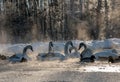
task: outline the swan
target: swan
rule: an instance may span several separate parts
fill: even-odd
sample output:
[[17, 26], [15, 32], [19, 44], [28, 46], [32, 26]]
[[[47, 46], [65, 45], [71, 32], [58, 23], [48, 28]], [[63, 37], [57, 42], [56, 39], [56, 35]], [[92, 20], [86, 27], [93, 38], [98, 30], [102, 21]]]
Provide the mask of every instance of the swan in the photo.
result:
[[[84, 47], [84, 49], [83, 52], [80, 54], [80, 59], [82, 61], [84, 60], [85, 61], [86, 60], [87, 61], [89, 59], [89, 60], [93, 61], [93, 59], [100, 60], [101, 58], [108, 59], [108, 62], [114, 63], [116, 59], [116, 60], [120, 58], [120, 57], [115, 49], [103, 50], [104, 51], [98, 52], [93, 54], [92, 50], [88, 48], [87, 47], [84, 43], [80, 43], [78, 51], [81, 47]], [[85, 59], [85, 60], [84, 59]]]
[[[64, 47], [64, 53], [66, 57], [74, 58], [78, 57], [76, 58], [79, 58], [79, 53], [76, 47], [74, 46], [73, 45], [72, 41], [68, 41], [68, 43], [67, 41]], [[75, 52], [72, 52], [73, 51]]]
[[80, 62], [94, 62], [95, 56], [93, 54], [92, 50], [88, 48], [87, 47], [85, 43], [80, 43], [79, 46], [78, 50], [80, 50], [83, 46], [84, 48], [84, 49], [80, 54]]
[[79, 61], [84, 62], [94, 62], [95, 60], [95, 56], [93, 54], [91, 57], [81, 58], [81, 60]]
[[108, 62], [114, 63], [114, 61], [120, 58], [120, 57], [116, 50], [114, 49], [108, 49], [110, 50], [106, 50], [99, 52], [95, 53], [94, 55], [96, 58], [96, 60], [100, 60], [101, 58], [108, 59]]
[[85, 49], [81, 52], [80, 57], [82, 56], [82, 58], [89, 57], [91, 57], [93, 53], [91, 49], [89, 47], [88, 49], [85, 43], [80, 43], [79, 46], [78, 50], [80, 50], [83, 46], [84, 48]]
[[26, 52], [29, 48], [32, 52], [33, 51], [33, 47], [31, 45], [27, 45], [25, 48], [24, 46], [23, 53], [19, 54], [16, 54], [10, 57], [9, 56], [9, 61], [14, 63], [17, 62], [22, 62], [26, 61], [30, 59], [27, 54]]
[[53, 49], [54, 45], [53, 47], [53, 42], [49, 42], [49, 48], [48, 46], [49, 50], [48, 53], [53, 53], [54, 52]]
[[74, 47], [72, 41], [68, 41], [68, 43], [67, 41], [64, 47], [64, 53], [65, 55], [69, 55], [69, 49], [68, 51], [69, 45], [72, 47]]
[[42, 53], [38, 54], [37, 59], [40, 60], [44, 61], [45, 60], [56, 60], [56, 59], [60, 60], [64, 60], [65, 58], [66, 57], [62, 54], [58, 53], [54, 53], [54, 46], [53, 42], [49, 42], [48, 51], [47, 53]]

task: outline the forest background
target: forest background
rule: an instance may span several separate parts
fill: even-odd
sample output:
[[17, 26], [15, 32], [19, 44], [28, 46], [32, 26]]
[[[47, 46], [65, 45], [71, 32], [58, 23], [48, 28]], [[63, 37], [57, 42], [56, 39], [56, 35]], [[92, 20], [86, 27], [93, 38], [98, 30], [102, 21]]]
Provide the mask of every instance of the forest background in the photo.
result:
[[45, 41], [51, 40], [55, 41], [74, 40], [98, 40], [112, 38], [120, 38], [120, 0], [0, 0], [0, 43], [24, 43], [28, 42]]

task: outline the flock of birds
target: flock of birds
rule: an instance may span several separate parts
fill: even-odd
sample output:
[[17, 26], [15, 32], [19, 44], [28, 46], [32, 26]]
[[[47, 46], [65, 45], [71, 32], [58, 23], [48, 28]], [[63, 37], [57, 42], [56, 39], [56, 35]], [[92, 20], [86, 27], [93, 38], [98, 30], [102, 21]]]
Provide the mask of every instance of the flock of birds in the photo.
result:
[[[55, 44], [52, 43], [54, 42], [49, 42], [48, 51], [47, 53], [40, 53], [37, 55], [37, 59], [43, 61], [51, 59], [51, 60], [58, 59], [62, 61], [68, 58], [74, 58], [72, 57], [79, 58], [80, 58], [80, 62], [94, 62], [95, 60], [99, 60], [101, 58], [106, 58], [108, 62], [114, 63], [116, 59], [117, 60], [120, 60], [120, 57], [116, 51], [116, 50], [106, 51], [104, 50], [100, 52], [98, 52], [94, 54], [92, 50], [89, 48], [88, 48], [86, 44], [82, 42], [83, 43], [80, 43], [78, 48], [73, 45], [72, 41], [68, 41], [68, 43], [67, 41], [64, 47], [64, 54], [59, 53], [55, 53], [53, 49], [55, 48], [53, 48]], [[29, 60], [30, 58], [26, 52], [29, 48], [32, 51], [34, 51], [33, 47], [31, 45], [27, 45], [25, 48], [24, 46], [23, 53], [19, 54], [15, 54], [10, 57], [7, 57], [3, 55], [0, 55], [0, 59], [4, 60], [8, 60], [13, 63], [20, 62], [25, 62]], [[82, 49], [81, 48], [83, 48], [85, 49], [81, 51], [83, 52], [78, 51]]]

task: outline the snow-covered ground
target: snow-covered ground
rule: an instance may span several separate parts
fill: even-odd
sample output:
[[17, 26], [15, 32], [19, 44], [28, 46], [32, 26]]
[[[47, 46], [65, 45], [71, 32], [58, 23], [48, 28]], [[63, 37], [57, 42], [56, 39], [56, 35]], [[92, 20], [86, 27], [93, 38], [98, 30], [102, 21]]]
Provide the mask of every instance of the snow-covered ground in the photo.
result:
[[[72, 41], [75, 46], [78, 47], [80, 42], [85, 42], [83, 43], [87, 44], [87, 46], [91, 49], [95, 51], [95, 50], [100, 49], [110, 48], [114, 48], [118, 49], [119, 52], [120, 44], [120, 39], [114, 38], [111, 39], [103, 40], [100, 41], [98, 40], [91, 41], [93, 40], [89, 41], [84, 41], [74, 40]], [[21, 53], [23, 49], [23, 47], [24, 47], [28, 44], [0, 44], [0, 53], [6, 54]], [[47, 52], [48, 50], [48, 43], [50, 42], [38, 42], [34, 43], [28, 43], [31, 44], [33, 46], [34, 52], [41, 53]], [[56, 52], [60, 52], [64, 50], [64, 48], [65, 42], [53, 42], [54, 44], [54, 51]]]
[[[70, 58], [63, 61], [56, 60], [54, 61], [40, 61], [36, 60], [36, 56], [40, 53], [47, 53], [48, 51], [48, 43], [50, 42], [38, 42], [34, 43], [29, 43], [33, 46], [34, 52], [28, 51], [29, 52], [30, 52], [29, 55], [32, 59], [33, 60], [23, 63], [18, 63], [12, 64], [6, 60], [0, 60], [0, 82], [22, 82], [30, 82], [37, 81], [41, 80], [47, 82], [53, 78], [54, 78], [52, 81], [56, 81], [55, 78], [60, 79], [57, 77], [56, 77], [58, 72], [64, 73], [67, 71], [68, 74], [67, 75], [71, 74], [71, 72], [75, 72], [75, 74], [82, 73], [96, 73], [100, 72], [109, 73], [111, 72], [120, 73], [120, 62], [115, 63], [111, 64], [107, 63], [107, 61], [96, 61], [93, 63], [81, 63], [79, 62], [79, 58], [73, 58], [75, 59]], [[101, 51], [104, 49], [116, 49], [119, 55], [120, 51], [120, 39], [114, 38], [111, 39], [104, 40], [98, 41], [99, 40], [93, 41], [84, 41], [85, 44], [86, 43], [89, 48], [93, 50], [94, 53]], [[7, 55], [5, 56], [10, 56], [16, 53], [22, 53], [23, 49], [27, 44], [0, 44], [0, 54]], [[65, 42], [60, 42], [61, 41], [57, 42], [53, 42], [54, 44], [54, 52], [64, 54], [64, 48]], [[75, 46], [78, 47], [79, 43], [83, 41], [73, 40], [75, 41], [72, 41]], [[73, 80], [69, 78], [63, 81], [73, 81]], [[52, 74], [54, 74], [54, 77], [51, 77]], [[61, 78], [62, 78], [62, 73], [60, 77]], [[45, 76], [46, 78], [48, 80], [45, 80]], [[22, 81], [21, 79], [22, 77]], [[61, 81], [63, 80], [59, 80]], [[48, 79], [49, 78], [51, 79]]]

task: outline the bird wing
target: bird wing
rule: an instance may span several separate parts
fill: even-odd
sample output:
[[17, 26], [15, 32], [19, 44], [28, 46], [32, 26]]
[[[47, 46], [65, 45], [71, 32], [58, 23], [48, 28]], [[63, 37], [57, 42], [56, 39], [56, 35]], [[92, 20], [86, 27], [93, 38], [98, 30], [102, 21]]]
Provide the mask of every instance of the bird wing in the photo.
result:
[[93, 56], [91, 55], [93, 54], [91, 49], [88, 48], [84, 50], [81, 54], [83, 57], [84, 58], [89, 57]]

